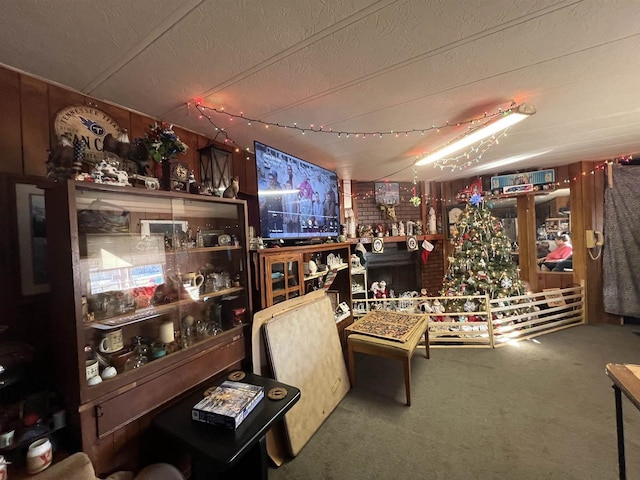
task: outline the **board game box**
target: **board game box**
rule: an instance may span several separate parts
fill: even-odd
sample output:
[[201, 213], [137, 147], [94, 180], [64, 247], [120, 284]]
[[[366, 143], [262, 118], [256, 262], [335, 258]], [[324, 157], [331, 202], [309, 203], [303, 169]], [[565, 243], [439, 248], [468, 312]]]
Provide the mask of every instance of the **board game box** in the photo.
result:
[[264, 397], [264, 388], [261, 386], [226, 380], [220, 385], [205, 392], [205, 397], [192, 408], [192, 420], [236, 429]]

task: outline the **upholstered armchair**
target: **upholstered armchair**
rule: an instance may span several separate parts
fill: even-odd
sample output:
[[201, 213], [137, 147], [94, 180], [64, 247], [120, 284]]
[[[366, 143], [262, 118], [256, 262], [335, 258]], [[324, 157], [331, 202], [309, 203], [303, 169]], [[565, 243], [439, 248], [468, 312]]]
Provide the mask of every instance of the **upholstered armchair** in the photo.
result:
[[[78, 452], [54, 464], [47, 469], [31, 477], [30, 480], [102, 480], [96, 476], [94, 468], [88, 456], [83, 452]], [[131, 472], [117, 472], [108, 476], [104, 480], [184, 480], [183, 476], [176, 468], [171, 465], [163, 463], [158, 463], [146, 467], [136, 475]]]

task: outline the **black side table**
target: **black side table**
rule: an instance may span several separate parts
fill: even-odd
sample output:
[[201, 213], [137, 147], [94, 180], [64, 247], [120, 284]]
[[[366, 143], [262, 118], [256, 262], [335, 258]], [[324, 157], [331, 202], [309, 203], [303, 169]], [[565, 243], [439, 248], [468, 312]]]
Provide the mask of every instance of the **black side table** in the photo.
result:
[[[202, 423], [191, 419], [191, 409], [203, 396], [204, 389], [189, 396], [164, 411], [154, 418], [153, 425], [188, 448], [192, 455], [192, 479], [196, 480], [233, 478], [268, 479], [268, 473], [265, 433], [291, 409], [300, 397], [300, 389], [248, 372], [241, 382], [264, 386], [265, 397], [236, 430]], [[280, 400], [267, 399], [267, 394], [273, 387], [284, 387], [287, 391], [286, 397]], [[223, 383], [224, 377], [214, 384]]]

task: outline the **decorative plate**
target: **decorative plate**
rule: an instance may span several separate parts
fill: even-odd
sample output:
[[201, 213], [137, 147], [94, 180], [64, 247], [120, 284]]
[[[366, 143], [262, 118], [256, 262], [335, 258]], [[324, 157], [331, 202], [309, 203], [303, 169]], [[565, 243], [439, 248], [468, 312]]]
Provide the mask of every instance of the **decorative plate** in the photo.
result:
[[231, 241], [231, 237], [229, 235], [225, 234], [218, 236], [218, 244], [221, 246], [226, 246], [230, 245]]
[[408, 251], [414, 251], [418, 249], [418, 247], [417, 240], [415, 236], [409, 236], [406, 241]]
[[372, 244], [372, 252], [375, 253], [383, 253], [384, 249], [384, 242], [382, 238], [378, 237], [377, 237], [373, 239]]

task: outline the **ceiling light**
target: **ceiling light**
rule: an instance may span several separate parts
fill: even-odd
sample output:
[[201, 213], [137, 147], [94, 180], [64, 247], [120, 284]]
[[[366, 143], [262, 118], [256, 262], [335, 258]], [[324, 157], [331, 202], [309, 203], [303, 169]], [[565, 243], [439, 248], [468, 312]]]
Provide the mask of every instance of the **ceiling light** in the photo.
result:
[[416, 162], [415, 165], [422, 166], [444, 158], [454, 153], [513, 125], [523, 120], [536, 113], [536, 109], [533, 105], [525, 103], [511, 109], [482, 125], [471, 130], [440, 148], [428, 154]]

